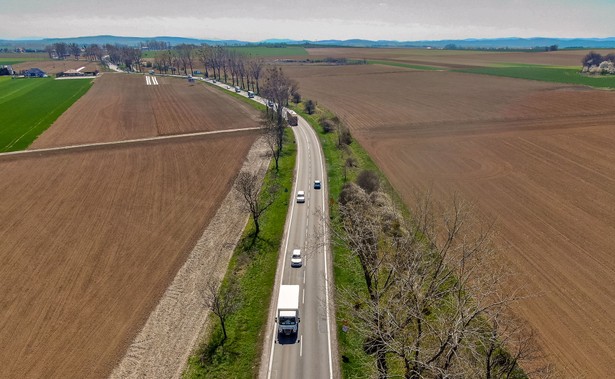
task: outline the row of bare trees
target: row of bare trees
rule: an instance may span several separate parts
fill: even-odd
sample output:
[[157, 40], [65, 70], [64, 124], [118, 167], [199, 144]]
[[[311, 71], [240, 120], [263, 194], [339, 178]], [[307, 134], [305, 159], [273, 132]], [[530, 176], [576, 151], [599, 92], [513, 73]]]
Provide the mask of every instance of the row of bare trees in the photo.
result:
[[[517, 295], [503, 290], [503, 282], [508, 274], [498, 265], [490, 239], [490, 228], [484, 228], [471, 217], [468, 207], [456, 199], [445, 209], [437, 210], [428, 197], [419, 201], [408, 217], [402, 215], [387, 195], [379, 191], [375, 175], [363, 175], [358, 184], [350, 183], [345, 186], [340, 197], [340, 226], [335, 233], [338, 240], [360, 262], [358, 276], [363, 278], [364, 291], [356, 288], [344, 288], [339, 301], [351, 313], [350, 328], [364, 338], [364, 351], [375, 358], [375, 376], [382, 379], [390, 376], [391, 366], [403, 369], [405, 379], [434, 378], [513, 378], [520, 374], [519, 363], [536, 358], [531, 333], [520, 323], [511, 322], [508, 310], [510, 304], [517, 299]], [[547, 372], [541, 367], [540, 375]]]
[[132, 47], [121, 45], [104, 44], [104, 49], [109, 57], [109, 61], [114, 64], [119, 65], [123, 65], [126, 69], [141, 72], [141, 62], [142, 52], [141, 48], [137, 47]]
[[263, 59], [255, 57], [221, 46], [211, 46], [207, 45], [199, 46], [188, 44], [176, 45], [173, 49], [158, 52], [154, 58], [154, 68], [163, 73], [174, 73], [188, 75], [194, 75], [195, 67], [204, 67], [204, 76], [226, 82], [245, 89], [260, 92], [260, 81], [263, 71], [264, 63]]

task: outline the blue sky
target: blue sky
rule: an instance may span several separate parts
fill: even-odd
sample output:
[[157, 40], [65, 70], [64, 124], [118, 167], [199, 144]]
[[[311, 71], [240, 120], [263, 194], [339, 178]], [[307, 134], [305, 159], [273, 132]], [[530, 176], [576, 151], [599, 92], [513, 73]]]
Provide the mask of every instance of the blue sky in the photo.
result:
[[352, 38], [406, 40], [520, 37], [604, 37], [615, 36], [615, 0], [556, 1], [550, 0], [373, 0], [227, 0], [221, 1], [199, 0], [128, 0], [104, 0], [95, 2], [90, 0], [2, 0], [0, 15], [0, 39], [15, 39], [33, 37], [71, 37], [104, 34], [145, 37], [166, 35], [173, 36], [254, 41], [270, 38], [308, 39], [312, 40]]

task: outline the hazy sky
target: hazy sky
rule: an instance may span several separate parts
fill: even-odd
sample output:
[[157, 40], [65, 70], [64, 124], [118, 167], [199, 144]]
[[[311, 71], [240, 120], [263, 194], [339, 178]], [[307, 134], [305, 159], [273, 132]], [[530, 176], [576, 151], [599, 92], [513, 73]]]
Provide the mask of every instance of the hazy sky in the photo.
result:
[[615, 36], [615, 0], [377, 0], [371, 1], [355, 0], [151, 0], [0, 0], [0, 38], [11, 39], [34, 37], [72, 37], [104, 34], [147, 37], [164, 35], [185, 37], [257, 41], [269, 38], [307, 39], [312, 40], [355, 38], [405, 40], [516, 37], [601, 37]]

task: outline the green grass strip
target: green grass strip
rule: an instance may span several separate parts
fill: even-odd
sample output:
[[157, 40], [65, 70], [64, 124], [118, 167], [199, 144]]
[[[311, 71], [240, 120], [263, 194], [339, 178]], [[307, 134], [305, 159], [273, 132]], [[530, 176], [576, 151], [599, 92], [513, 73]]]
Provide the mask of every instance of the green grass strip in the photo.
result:
[[0, 152], [16, 151], [25, 149], [77, 100], [88, 91], [92, 84], [92, 80], [83, 79], [75, 80], [55, 80], [51, 78], [27, 78], [29, 79], [0, 80]]
[[416, 70], [431, 71], [440, 71], [445, 70], [445, 68], [439, 67], [421, 65], [409, 64], [400, 62], [383, 60], [367, 60], [368, 64], [377, 64], [398, 67], [408, 68]]
[[579, 85], [584, 85], [599, 88], [606, 88], [611, 89], [615, 88], [615, 76], [611, 75], [597, 76], [590, 76], [580, 73], [580, 67], [547, 66], [543, 65], [515, 64], [506, 64], [490, 67], [481, 67], [466, 69], [455, 70], [453, 71], [475, 74], [480, 74], [541, 81]]
[[[382, 186], [388, 189], [392, 188], [382, 173], [364, 149], [354, 140], [348, 147], [347, 153], [338, 147], [337, 134], [333, 132], [325, 133], [317, 121], [321, 116], [332, 117], [332, 113], [325, 109], [319, 107], [317, 112], [311, 115], [304, 112], [302, 106], [291, 107], [311, 124], [319, 137], [322, 145], [327, 167], [330, 214], [333, 229], [337, 227], [339, 220], [339, 210], [336, 202], [345, 183], [356, 179], [357, 175], [363, 170], [371, 170], [377, 172], [381, 178]], [[345, 320], [351, 319], [350, 310], [346, 309], [336, 302], [336, 320], [341, 369], [343, 378], [356, 378], [375, 377], [375, 366], [373, 357], [366, 354], [363, 350], [363, 336], [350, 330], [346, 332], [341, 331]], [[341, 289], [353, 288], [357, 291], [366, 291], [365, 281], [362, 275], [358, 259], [338, 243], [333, 242], [331, 247], [333, 254], [334, 278], [337, 298]], [[344, 171], [345, 162], [348, 157], [355, 158], [357, 167]]]
[[[189, 360], [188, 367], [184, 373], [183, 378], [257, 378], [265, 334], [270, 330], [265, 330], [275, 279], [278, 257], [284, 230], [284, 226], [291, 196], [296, 154], [296, 144], [291, 130], [287, 128], [285, 147], [279, 162], [279, 173], [275, 172], [274, 162], [271, 163], [263, 184], [262, 193], [266, 193], [273, 186], [279, 187], [275, 202], [261, 217], [261, 231], [255, 245], [251, 246], [252, 235], [254, 226], [251, 220], [246, 227], [229, 263], [224, 283], [232, 276], [237, 276], [244, 296], [241, 308], [227, 320], [228, 339], [221, 345], [222, 331], [216, 315], [210, 315], [211, 331], [206, 340], [202, 342], [196, 353]], [[204, 353], [208, 358], [208, 364], [202, 366], [201, 357]]]

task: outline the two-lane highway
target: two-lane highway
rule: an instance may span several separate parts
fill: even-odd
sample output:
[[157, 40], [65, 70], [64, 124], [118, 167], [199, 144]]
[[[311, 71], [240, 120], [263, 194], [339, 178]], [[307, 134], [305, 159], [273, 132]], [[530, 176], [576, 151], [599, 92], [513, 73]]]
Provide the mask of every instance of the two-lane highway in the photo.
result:
[[[326, 224], [323, 218], [328, 217], [327, 190], [326, 172], [323, 154], [316, 134], [304, 119], [299, 118], [298, 126], [292, 127], [297, 143], [296, 181], [293, 190], [293, 195], [289, 218], [287, 220], [285, 240], [282, 249], [283, 256], [278, 271], [278, 281], [275, 287], [272, 304], [276, 306], [279, 284], [300, 284], [300, 312], [301, 320], [297, 338], [278, 336], [275, 322], [271, 332], [271, 343], [267, 374], [267, 379], [292, 378], [334, 378], [334, 366], [332, 348], [332, 317], [330, 299], [331, 269], [326, 229]], [[290, 256], [293, 249], [301, 249], [304, 262], [301, 268], [293, 268], [290, 264]], [[296, 198], [297, 191], [305, 191], [306, 197], [305, 203], [297, 203]], [[321, 189], [314, 188], [314, 180], [321, 180]]]
[[[327, 228], [328, 210], [328, 189], [324, 156], [316, 133], [303, 118], [298, 117], [298, 125], [293, 127], [297, 148], [297, 154], [295, 178], [280, 259], [278, 265], [278, 274], [272, 298], [272, 305], [268, 324], [270, 328], [262, 362], [261, 376], [269, 379], [298, 378], [339, 378], [339, 369], [332, 350], [336, 345], [334, 314], [332, 310], [332, 263], [330, 257]], [[292, 284], [300, 286], [299, 306], [301, 319], [298, 335], [292, 338], [277, 334], [277, 325], [274, 320], [279, 290], [281, 284]], [[290, 260], [293, 249], [301, 249], [303, 260], [302, 267], [291, 267]], [[297, 203], [297, 191], [305, 191], [305, 203]], [[314, 180], [321, 180], [321, 189], [314, 188]], [[220, 83], [216, 84], [233, 92], [233, 87]], [[254, 100], [264, 104], [265, 100], [257, 96]], [[242, 95], [247, 96], [246, 91], [240, 91]]]

